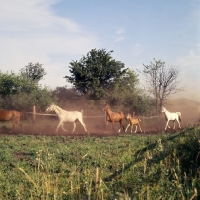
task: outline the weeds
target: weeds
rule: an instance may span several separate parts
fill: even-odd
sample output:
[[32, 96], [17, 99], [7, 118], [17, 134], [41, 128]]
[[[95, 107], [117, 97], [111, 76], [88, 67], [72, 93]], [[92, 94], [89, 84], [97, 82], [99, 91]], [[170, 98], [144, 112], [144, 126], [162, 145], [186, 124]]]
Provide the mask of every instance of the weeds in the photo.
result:
[[118, 137], [110, 137], [100, 138], [90, 137], [68, 138], [61, 136], [54, 137], [38, 136], [27, 136], [23, 135], [13, 136], [1, 136], [0, 147], [0, 157], [1, 161], [0, 172], [0, 199], [7, 199], [87, 199], [180, 199], [198, 199], [200, 187], [200, 127], [191, 127], [176, 134], [170, 135], [159, 134], [150, 136], [128, 135], [122, 135]]

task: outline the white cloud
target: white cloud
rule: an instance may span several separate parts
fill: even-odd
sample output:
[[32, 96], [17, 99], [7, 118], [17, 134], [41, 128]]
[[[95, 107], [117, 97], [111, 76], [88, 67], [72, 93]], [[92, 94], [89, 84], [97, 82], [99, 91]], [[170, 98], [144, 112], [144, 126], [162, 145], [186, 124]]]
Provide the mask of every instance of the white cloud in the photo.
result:
[[[78, 56], [79, 58], [89, 50], [98, 46], [98, 42], [97, 38], [87, 31], [80, 25], [71, 19], [58, 16], [54, 13], [51, 6], [59, 1], [57, 0], [33, 0], [29, 1], [25, 0], [8, 0], [6, 1], [0, 0], [1, 5], [0, 10], [0, 51], [1, 55], [0, 66], [0, 71], [10, 70], [18, 72], [22, 68], [30, 62], [38, 62], [43, 64], [47, 72], [46, 76], [53, 77], [61, 68], [65, 68], [65, 76], [68, 70], [66, 67], [72, 59], [70, 58], [73, 57]], [[60, 57], [64, 57], [64, 59], [60, 59]], [[54, 84], [56, 84], [55, 79], [54, 80]]]
[[143, 51], [143, 46], [140, 44], [139, 43], [135, 44], [132, 48], [132, 54], [134, 55], [138, 55], [142, 53]]

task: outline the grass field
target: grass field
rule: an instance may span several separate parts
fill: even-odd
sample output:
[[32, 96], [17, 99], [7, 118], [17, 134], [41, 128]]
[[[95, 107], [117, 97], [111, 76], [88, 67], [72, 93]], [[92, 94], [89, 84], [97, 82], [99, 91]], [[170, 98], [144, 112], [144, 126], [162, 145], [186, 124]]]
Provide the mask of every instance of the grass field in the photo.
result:
[[105, 137], [95, 137], [87, 135], [77, 136], [52, 136], [19, 134], [17, 135], [1, 134], [0, 139], [0, 199], [67, 199], [139, 199], [199, 199], [200, 181], [200, 126], [196, 125], [184, 129], [178, 132], [172, 134], [161, 132], [153, 135], [137, 134], [123, 134], [115, 136]]

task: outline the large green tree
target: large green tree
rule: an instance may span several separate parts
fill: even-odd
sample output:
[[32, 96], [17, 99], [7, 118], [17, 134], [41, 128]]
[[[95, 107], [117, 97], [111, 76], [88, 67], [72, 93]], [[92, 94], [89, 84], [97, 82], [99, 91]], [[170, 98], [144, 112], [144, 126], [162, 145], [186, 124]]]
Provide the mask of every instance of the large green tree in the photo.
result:
[[98, 100], [106, 97], [108, 92], [112, 89], [114, 83], [126, 74], [127, 70], [122, 62], [114, 60], [111, 55], [112, 51], [108, 52], [104, 49], [97, 50], [93, 48], [87, 55], [82, 57], [79, 61], [74, 61], [70, 62], [70, 67], [69, 65], [71, 76], [65, 76], [66, 80], [71, 83], [78, 92], [83, 95], [88, 97], [90, 99]]

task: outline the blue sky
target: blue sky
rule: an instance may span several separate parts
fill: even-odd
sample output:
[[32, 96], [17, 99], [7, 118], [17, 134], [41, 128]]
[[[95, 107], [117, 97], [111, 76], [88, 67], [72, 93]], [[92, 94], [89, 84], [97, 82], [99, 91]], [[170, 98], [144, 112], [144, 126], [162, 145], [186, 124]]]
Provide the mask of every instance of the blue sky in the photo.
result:
[[37, 62], [41, 63], [47, 72], [45, 79], [40, 83], [51, 88], [60, 87], [67, 85], [66, 81], [63, 77], [69, 75], [69, 63], [73, 60], [79, 60], [88, 52], [94, 48], [109, 51], [113, 50], [112, 57], [117, 60], [125, 63], [125, 66], [134, 70], [143, 68], [143, 64], [148, 65], [155, 57], [156, 61], [160, 59], [165, 62], [167, 66], [178, 66], [182, 72], [180, 77], [182, 86], [186, 86], [185, 91], [175, 96], [178, 98], [186, 98], [200, 101], [200, 4], [200, 0], [128, 0], [103, 0], [99, 1], [91, 0], [33, 0], [29, 1], [25, 0], [0, 0], [1, 5], [0, 10], [0, 50], [1, 54], [0, 65], [0, 70], [4, 72], [12, 70], [17, 73], [30, 62], [36, 63]]

